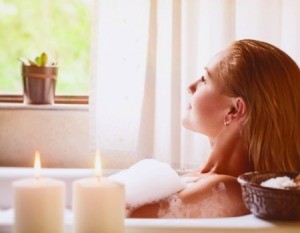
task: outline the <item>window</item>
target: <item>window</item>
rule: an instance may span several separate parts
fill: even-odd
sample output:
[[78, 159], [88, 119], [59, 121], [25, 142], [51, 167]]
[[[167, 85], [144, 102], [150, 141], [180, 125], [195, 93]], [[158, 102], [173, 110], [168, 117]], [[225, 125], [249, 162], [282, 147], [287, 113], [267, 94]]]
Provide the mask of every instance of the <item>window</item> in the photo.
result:
[[89, 95], [90, 54], [92, 31], [92, 12], [94, 0], [28, 0], [24, 1], [14, 0], [0, 0], [0, 47], [1, 51], [0, 56], [0, 94], [21, 95], [23, 91], [21, 73], [21, 63], [16, 58], [21, 57], [33, 58], [44, 51], [48, 53], [50, 57], [58, 60], [59, 66], [59, 72], [56, 90], [56, 95], [76, 96]]

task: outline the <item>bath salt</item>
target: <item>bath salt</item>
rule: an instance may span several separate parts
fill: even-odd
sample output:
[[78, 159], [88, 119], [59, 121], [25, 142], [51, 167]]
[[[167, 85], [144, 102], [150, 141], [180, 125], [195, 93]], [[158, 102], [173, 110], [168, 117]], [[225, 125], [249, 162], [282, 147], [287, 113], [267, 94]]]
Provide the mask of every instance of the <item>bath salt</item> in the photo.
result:
[[281, 177], [271, 178], [261, 183], [261, 186], [273, 188], [283, 189], [289, 187], [293, 187], [297, 186], [295, 182], [290, 178], [286, 176]]
[[145, 204], [154, 202], [167, 197], [183, 189], [184, 188], [184, 184], [175, 170], [173, 170], [169, 164], [152, 159], [145, 159], [138, 162], [127, 169], [119, 172], [108, 177], [108, 179], [125, 184], [125, 197], [127, 206], [133, 209]]

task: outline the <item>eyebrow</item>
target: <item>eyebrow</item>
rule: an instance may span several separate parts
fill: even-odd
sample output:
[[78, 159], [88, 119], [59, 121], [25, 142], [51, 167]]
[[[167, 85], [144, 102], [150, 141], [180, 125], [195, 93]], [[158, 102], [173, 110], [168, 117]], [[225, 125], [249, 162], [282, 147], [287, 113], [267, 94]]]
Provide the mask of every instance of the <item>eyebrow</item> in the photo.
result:
[[214, 81], [216, 81], [216, 77], [212, 75], [212, 74], [206, 66], [205, 65], [204, 70], [207, 74], [209, 80]]
[[211, 77], [210, 72], [209, 72], [207, 67], [204, 67], [204, 69], [208, 75], [210, 77]]

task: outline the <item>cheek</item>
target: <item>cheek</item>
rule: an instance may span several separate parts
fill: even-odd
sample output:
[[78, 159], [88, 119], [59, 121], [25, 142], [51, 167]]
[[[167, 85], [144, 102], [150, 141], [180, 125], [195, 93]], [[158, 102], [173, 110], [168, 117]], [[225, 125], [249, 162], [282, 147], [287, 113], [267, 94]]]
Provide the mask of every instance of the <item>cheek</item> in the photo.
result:
[[192, 107], [187, 113], [186, 117], [184, 118], [183, 125], [189, 129], [209, 136], [215, 133], [218, 129], [222, 123], [222, 108], [220, 105], [220, 100], [214, 95], [210, 93], [203, 93], [194, 95], [191, 103]]
[[194, 121], [198, 121], [199, 123], [203, 122], [204, 124], [206, 121], [210, 121], [210, 118], [214, 118], [212, 117], [216, 114], [213, 113], [216, 111], [215, 101], [212, 100], [211, 96], [207, 95], [205, 99], [200, 97], [199, 98], [195, 98], [192, 102], [192, 107], [191, 112], [194, 119]]

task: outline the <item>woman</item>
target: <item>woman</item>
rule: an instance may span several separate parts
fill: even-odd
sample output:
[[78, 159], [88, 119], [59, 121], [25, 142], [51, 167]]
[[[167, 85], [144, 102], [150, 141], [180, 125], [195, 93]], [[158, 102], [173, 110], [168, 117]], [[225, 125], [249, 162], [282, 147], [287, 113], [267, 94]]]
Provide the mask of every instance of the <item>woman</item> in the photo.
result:
[[249, 213], [243, 203], [240, 187], [236, 179], [240, 174], [251, 171], [300, 171], [300, 71], [298, 66], [289, 56], [279, 49], [267, 43], [250, 39], [237, 41], [214, 57], [205, 68], [204, 76], [189, 86], [188, 91], [192, 96], [187, 113], [183, 120], [184, 127], [191, 130], [208, 136], [210, 140], [212, 151], [207, 163], [201, 169], [185, 176], [192, 184], [185, 189], [167, 199], [140, 207], [132, 213], [130, 217], [170, 217], [189, 218], [237, 216]]

